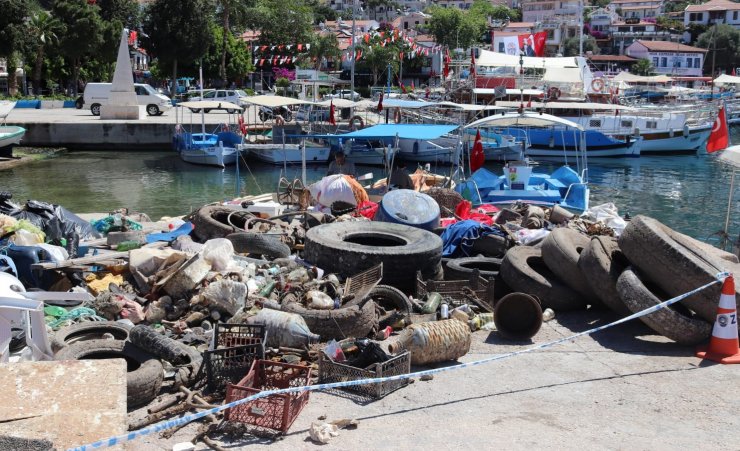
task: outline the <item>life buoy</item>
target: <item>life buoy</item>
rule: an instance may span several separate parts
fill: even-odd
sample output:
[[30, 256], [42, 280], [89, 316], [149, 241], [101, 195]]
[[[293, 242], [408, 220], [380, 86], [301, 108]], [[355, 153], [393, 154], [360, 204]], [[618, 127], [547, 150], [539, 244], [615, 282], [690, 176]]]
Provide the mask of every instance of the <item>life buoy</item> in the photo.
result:
[[364, 128], [364, 120], [358, 115], [356, 115], [351, 118], [349, 123], [350, 127], [354, 130], [359, 130]]
[[395, 113], [394, 114], [394, 119], [395, 123], [401, 123], [401, 114], [400, 109], [396, 109]]
[[595, 78], [594, 80], [593, 78], [591, 85], [592, 89], [596, 92], [602, 92], [605, 86], [604, 80], [601, 78]]
[[285, 125], [285, 121], [283, 117], [281, 115], [277, 115], [275, 119], [275, 124], [279, 126]]
[[548, 89], [548, 97], [553, 100], [557, 100], [561, 95], [561, 92], [559, 88], [553, 86]]

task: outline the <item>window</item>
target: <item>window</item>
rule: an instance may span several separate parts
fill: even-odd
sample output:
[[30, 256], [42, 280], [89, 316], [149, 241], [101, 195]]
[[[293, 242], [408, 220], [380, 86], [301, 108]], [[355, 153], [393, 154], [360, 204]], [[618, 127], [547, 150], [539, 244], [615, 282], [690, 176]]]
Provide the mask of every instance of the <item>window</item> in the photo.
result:
[[661, 62], [660, 67], [668, 67], [667, 64], [667, 57], [661, 57]]
[[694, 67], [696, 68], [700, 68], [701, 66], [701, 59], [700, 57], [696, 57], [695, 59], [694, 57]]
[[653, 57], [652, 62], [652, 63], [654, 67], [658, 67], [659, 58], [657, 57]]
[[657, 129], [657, 121], [646, 121], [646, 128], [649, 129]]
[[631, 128], [633, 124], [634, 123], [630, 120], [622, 120], [621, 123], [621, 127], [626, 128]]
[[591, 119], [589, 122], [589, 127], [594, 128], [600, 128], [602, 123], [600, 119]]
[[211, 99], [215, 97], [216, 93], [216, 91], [210, 91], [206, 93], [205, 93], [203, 97], [205, 99]]
[[733, 21], [737, 21], [738, 19], [738, 11], [734, 11], [733, 14]]
[[135, 89], [136, 95], [148, 95], [148, 93], [144, 87], [139, 86], [135, 86]]
[[505, 53], [505, 47], [504, 42], [499, 42], [498, 45], [498, 52], [501, 53]]
[[643, 32], [645, 31], [645, 27], [643, 26], [640, 26], [636, 27], [632, 27], [632, 31], [635, 32]]
[[699, 22], [703, 21], [703, 13], [701, 12], [697, 13], [690, 13], [689, 16], [689, 21], [694, 22], [698, 21]]
[[674, 62], [674, 67], [679, 68], [683, 67], [682, 66], [682, 62], [681, 59], [676, 59]]

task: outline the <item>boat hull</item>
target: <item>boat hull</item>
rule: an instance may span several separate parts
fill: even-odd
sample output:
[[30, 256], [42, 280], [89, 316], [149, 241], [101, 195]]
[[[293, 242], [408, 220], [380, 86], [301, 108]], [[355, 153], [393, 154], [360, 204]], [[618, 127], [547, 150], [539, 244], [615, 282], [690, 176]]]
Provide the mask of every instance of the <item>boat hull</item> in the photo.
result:
[[190, 149], [180, 151], [180, 156], [183, 161], [194, 164], [224, 168], [226, 166], [235, 164], [237, 160], [237, 150], [233, 148], [221, 147], [215, 147], [213, 148]]
[[[260, 161], [272, 164], [282, 164], [286, 163], [299, 164], [303, 161], [303, 152], [298, 144], [288, 144], [284, 145], [272, 144], [245, 144], [240, 146], [240, 149], [248, 151], [248, 155]], [[322, 164], [328, 162], [330, 151], [329, 147], [317, 146], [305, 146], [305, 159], [307, 164]]]
[[399, 147], [398, 158], [408, 161], [428, 163], [445, 164], [452, 164], [457, 160], [456, 155], [456, 146], [451, 146], [441, 145], [430, 141], [410, 139], [399, 139]]
[[[674, 132], [672, 137], [670, 132], [648, 133], [641, 134], [642, 139], [641, 150], [641, 154], [670, 154], [693, 153], [701, 149], [705, 146], [711, 132], [711, 126], [701, 126], [703, 127], [690, 128], [687, 136], [681, 131]], [[622, 138], [619, 135], [615, 138]]]
[[353, 149], [349, 152], [345, 151], [345, 156], [348, 162], [361, 165], [382, 166], [391, 162], [393, 158], [394, 151], [383, 150], [382, 148], [373, 148], [371, 149], [362, 149], [364, 150]]
[[[525, 152], [526, 156], [562, 161], [566, 158], [573, 158], [582, 156], [584, 152], [577, 148], [580, 144], [579, 134], [549, 129], [531, 129], [526, 132], [529, 143], [529, 146]], [[639, 157], [642, 151], [642, 140], [626, 137], [622, 139], [617, 139], [593, 130], [587, 130], [585, 134], [585, 153], [590, 158], [604, 158]]]
[[12, 150], [14, 146], [19, 144], [26, 132], [24, 128], [16, 126], [2, 126], [0, 129], [0, 156], [7, 157], [12, 156]]

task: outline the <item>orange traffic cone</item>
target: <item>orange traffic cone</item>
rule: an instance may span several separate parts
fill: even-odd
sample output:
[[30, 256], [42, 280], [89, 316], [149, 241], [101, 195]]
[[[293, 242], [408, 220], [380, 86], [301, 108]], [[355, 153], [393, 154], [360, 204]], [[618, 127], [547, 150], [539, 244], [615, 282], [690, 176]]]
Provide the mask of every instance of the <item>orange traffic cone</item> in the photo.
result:
[[738, 329], [734, 280], [731, 274], [724, 281], [718, 307], [718, 311], [711, 338], [708, 348], [701, 348], [697, 350], [696, 355], [698, 357], [711, 360], [725, 364], [740, 364], [740, 350], [738, 338]]

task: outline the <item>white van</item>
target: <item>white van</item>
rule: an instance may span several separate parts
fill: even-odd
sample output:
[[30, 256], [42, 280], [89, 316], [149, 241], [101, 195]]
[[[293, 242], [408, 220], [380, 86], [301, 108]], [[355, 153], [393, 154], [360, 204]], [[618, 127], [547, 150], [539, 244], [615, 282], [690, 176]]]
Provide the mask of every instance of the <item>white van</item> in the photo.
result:
[[[138, 104], [146, 107], [147, 114], [151, 116], [160, 115], [165, 111], [172, 108], [172, 103], [170, 98], [157, 92], [154, 88], [147, 84], [134, 83], [134, 88], [137, 95]], [[108, 102], [111, 87], [112, 83], [87, 83], [84, 91], [83, 98], [84, 104], [90, 105], [90, 109], [93, 115], [100, 116], [100, 107]]]

